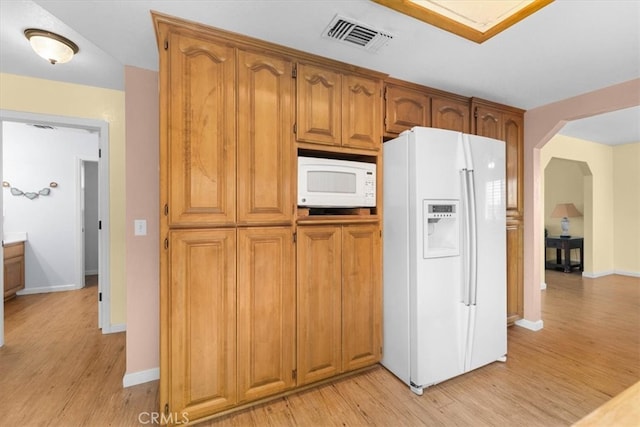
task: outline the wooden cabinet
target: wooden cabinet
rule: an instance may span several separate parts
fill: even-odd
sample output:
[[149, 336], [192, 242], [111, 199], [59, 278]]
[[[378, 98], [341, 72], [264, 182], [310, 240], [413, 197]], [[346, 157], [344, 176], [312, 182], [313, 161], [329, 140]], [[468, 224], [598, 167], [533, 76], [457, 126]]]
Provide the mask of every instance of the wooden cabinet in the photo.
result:
[[523, 224], [522, 220], [508, 218], [506, 227], [507, 269], [507, 273], [506, 277], [507, 283], [507, 322], [510, 326], [517, 320], [523, 318], [524, 307], [523, 264]]
[[460, 97], [437, 95], [433, 95], [431, 101], [431, 113], [432, 115], [431, 126], [435, 128], [446, 129], [467, 133], [470, 131], [470, 120], [469, 103], [467, 99]]
[[162, 294], [168, 308], [165, 314], [167, 325], [161, 332], [168, 335], [169, 345], [168, 354], [161, 355], [168, 360], [167, 371], [161, 371], [161, 382], [169, 382], [168, 396], [162, 396], [161, 406], [168, 405], [169, 411], [187, 413], [192, 420], [233, 406], [237, 403], [236, 352], [236, 229], [211, 229], [207, 230], [178, 230], [169, 232], [168, 265], [168, 287]]
[[342, 345], [342, 356], [343, 369], [347, 371], [370, 365], [379, 361], [381, 357], [382, 312], [381, 265], [380, 231], [377, 225], [345, 225], [342, 229], [342, 245], [343, 249], [342, 264], [342, 291], [343, 295], [342, 310], [342, 326], [343, 330]]
[[472, 109], [474, 113], [472, 133], [478, 135], [503, 140], [506, 144], [506, 171], [507, 215], [513, 217], [522, 217], [523, 211], [523, 160], [524, 138], [524, 111], [483, 100], [472, 98]]
[[298, 267], [298, 384], [306, 384], [344, 372], [375, 364], [380, 360], [382, 339], [381, 334], [381, 257], [379, 229], [377, 224], [299, 226], [298, 231], [297, 263]]
[[298, 382], [302, 385], [331, 377], [342, 372], [342, 344], [341, 340], [342, 330], [342, 250], [341, 227], [334, 225], [300, 226], [297, 232], [297, 295], [298, 317]]
[[24, 242], [15, 242], [17, 243], [6, 244], [3, 249], [4, 253], [4, 301], [15, 297], [17, 291], [25, 288], [25, 269], [24, 246]]
[[298, 142], [309, 143], [348, 148], [379, 151], [382, 140], [381, 90], [382, 86], [380, 79], [373, 77], [339, 71], [326, 67], [304, 63], [298, 63], [296, 72], [297, 86], [297, 108], [296, 133]]
[[243, 51], [238, 51], [238, 103], [237, 194], [237, 222], [241, 225], [280, 224], [291, 224], [293, 219], [294, 203], [293, 196], [295, 180], [293, 165], [294, 159], [292, 126], [294, 121], [293, 113], [294, 87], [291, 61], [276, 55]]
[[384, 121], [385, 129], [385, 136], [395, 137], [405, 130], [418, 126], [428, 127], [431, 126], [431, 100], [428, 94], [419, 90], [401, 86], [400, 85], [387, 83], [385, 87], [385, 117]]
[[237, 319], [238, 401], [242, 403], [275, 394], [289, 389], [296, 385], [295, 377], [296, 309], [295, 270], [293, 240], [293, 233], [290, 227], [250, 227], [238, 229], [238, 244]]
[[166, 48], [162, 57], [162, 69], [160, 75], [163, 96], [161, 102], [162, 137], [166, 138], [168, 144], [161, 144], [161, 155], [165, 172], [161, 185], [167, 187], [167, 209], [169, 226], [210, 226], [234, 224], [236, 220], [236, 119], [236, 65], [235, 50], [228, 45], [201, 39], [188, 33], [170, 32], [166, 35]]
[[524, 285], [523, 274], [523, 160], [524, 134], [524, 111], [477, 98], [472, 98], [472, 109], [473, 113], [472, 132], [477, 135], [493, 138], [505, 141], [506, 163], [506, 197], [507, 219], [507, 315], [509, 324], [523, 317], [523, 289]]
[[385, 114], [384, 125], [385, 137], [394, 138], [402, 132], [416, 126], [431, 127], [469, 133], [470, 129], [470, 108], [469, 99], [464, 97], [427, 87], [391, 78], [385, 80]]

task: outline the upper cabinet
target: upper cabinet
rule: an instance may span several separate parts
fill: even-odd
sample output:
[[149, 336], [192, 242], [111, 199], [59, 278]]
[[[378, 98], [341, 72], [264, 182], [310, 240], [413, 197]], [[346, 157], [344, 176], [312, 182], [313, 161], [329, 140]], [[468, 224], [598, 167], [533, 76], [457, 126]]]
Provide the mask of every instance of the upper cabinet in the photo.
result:
[[161, 56], [161, 90], [165, 95], [161, 97], [161, 130], [167, 134], [161, 136], [161, 158], [164, 163], [161, 167], [161, 187], [166, 188], [165, 211], [170, 226], [234, 224], [235, 220], [236, 180], [236, 50], [225, 44], [205, 40], [176, 32], [169, 32], [165, 46], [166, 54]]
[[386, 113], [384, 121], [385, 129], [385, 135], [394, 136], [399, 134], [403, 131], [418, 126], [427, 127], [431, 125], [431, 101], [429, 95], [419, 90], [414, 89], [395, 84], [387, 84], [385, 87], [385, 111]]
[[431, 126], [435, 128], [446, 129], [465, 133], [469, 133], [470, 129], [470, 122], [469, 103], [467, 99], [461, 97], [453, 96], [434, 95], [432, 98], [431, 110], [432, 116], [432, 122]]
[[523, 213], [523, 158], [524, 136], [524, 111], [519, 109], [498, 104], [480, 99], [472, 98], [472, 110], [474, 114], [472, 122], [472, 134], [503, 140], [506, 144], [506, 170], [507, 216], [521, 218]]
[[298, 62], [296, 71], [297, 83], [297, 142], [319, 144], [330, 146], [379, 151], [382, 135], [381, 92], [382, 84], [380, 78], [339, 71], [332, 68]]
[[416, 126], [421, 126], [452, 130], [466, 133], [470, 132], [470, 106], [468, 98], [420, 85], [391, 78], [387, 78], [385, 82], [385, 99], [384, 136], [388, 138], [394, 138], [402, 132]]
[[293, 171], [294, 156], [292, 127], [294, 122], [293, 107], [294, 81], [292, 77], [292, 63], [285, 58], [260, 52], [238, 51], [238, 98], [237, 187], [237, 221], [239, 225], [276, 224], [274, 223], [288, 224], [292, 222], [294, 201], [292, 195], [294, 190]]

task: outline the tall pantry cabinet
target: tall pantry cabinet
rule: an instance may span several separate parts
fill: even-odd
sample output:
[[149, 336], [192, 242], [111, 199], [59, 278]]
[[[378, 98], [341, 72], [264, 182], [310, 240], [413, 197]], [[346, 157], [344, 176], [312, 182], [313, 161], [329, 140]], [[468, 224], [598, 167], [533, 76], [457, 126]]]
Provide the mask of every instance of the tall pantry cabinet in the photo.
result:
[[164, 242], [161, 249], [161, 360], [160, 407], [167, 414], [186, 413], [191, 421], [295, 386], [295, 272], [294, 268], [292, 178], [295, 155], [292, 132], [294, 83], [291, 78], [292, 62], [279, 56], [237, 47], [225, 39], [190, 27], [175, 25], [159, 16], [154, 16], [160, 52], [161, 157], [160, 172], [161, 202], [161, 235]]
[[297, 155], [338, 158], [376, 163], [381, 170], [381, 138], [382, 76], [376, 73], [201, 25], [154, 13], [160, 61], [160, 196], [161, 203], [160, 306], [160, 407], [166, 421], [188, 419], [192, 422], [241, 408], [299, 387], [378, 363], [382, 353], [381, 314], [381, 252], [380, 207], [366, 212], [317, 213], [296, 209]]

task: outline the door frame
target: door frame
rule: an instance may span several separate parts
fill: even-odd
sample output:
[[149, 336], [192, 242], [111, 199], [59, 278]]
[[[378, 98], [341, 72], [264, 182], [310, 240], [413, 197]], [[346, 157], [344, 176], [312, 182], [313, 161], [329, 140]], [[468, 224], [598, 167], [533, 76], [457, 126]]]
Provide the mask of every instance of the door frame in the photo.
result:
[[[99, 154], [98, 158], [99, 194], [99, 215], [102, 226], [99, 235], [99, 264], [98, 271], [100, 282], [101, 301], [97, 301], [99, 314], [98, 327], [102, 329], [103, 334], [120, 331], [121, 329], [111, 330], [110, 277], [110, 264], [109, 183], [109, 125], [107, 121], [92, 119], [52, 115], [0, 109], [0, 176], [2, 176], [2, 134], [1, 130], [4, 122], [14, 122], [32, 124], [43, 124], [84, 129], [98, 133], [98, 144]], [[4, 346], [4, 300], [0, 305], [0, 346]], [[0, 266], [0, 289], [4, 289], [3, 266]], [[0, 220], [0, 236], [3, 235], [2, 223]], [[0, 257], [3, 257], [3, 248], [0, 247]], [[2, 197], [0, 197], [0, 211], [2, 208]]]

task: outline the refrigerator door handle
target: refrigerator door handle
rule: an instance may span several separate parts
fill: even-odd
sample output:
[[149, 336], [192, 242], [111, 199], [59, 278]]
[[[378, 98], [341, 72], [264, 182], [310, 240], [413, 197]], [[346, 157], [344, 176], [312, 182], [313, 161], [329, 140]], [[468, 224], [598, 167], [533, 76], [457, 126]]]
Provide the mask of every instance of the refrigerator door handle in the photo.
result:
[[469, 208], [469, 218], [468, 216], [470, 234], [468, 246], [469, 250], [469, 289], [470, 287], [469, 300], [471, 305], [477, 305], [477, 214], [475, 194], [475, 183], [473, 170], [468, 170], [466, 173], [468, 182], [467, 185], [467, 193]]
[[461, 293], [462, 295], [462, 303], [469, 307], [471, 303], [471, 247], [470, 208], [468, 171], [462, 168], [461, 172], [462, 192], [462, 197], [464, 209], [462, 218], [464, 229], [463, 237], [464, 247], [462, 259], [462, 274], [463, 276]]

